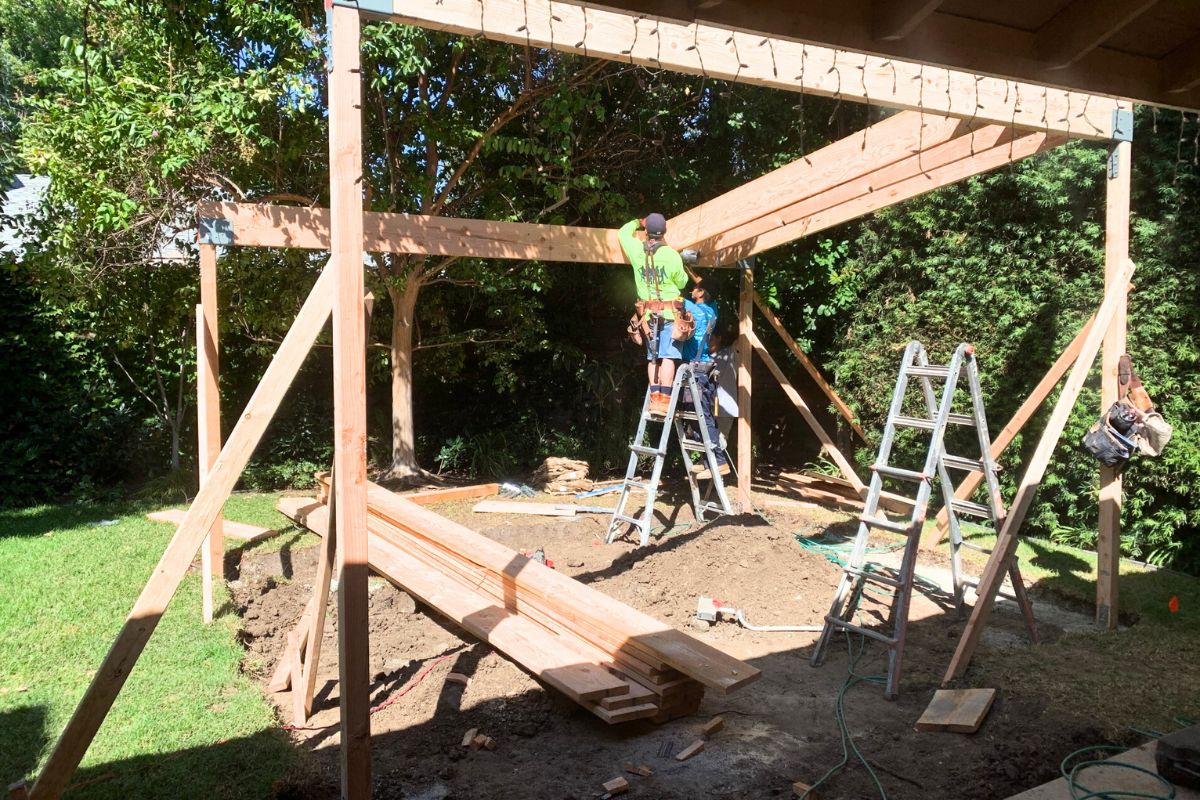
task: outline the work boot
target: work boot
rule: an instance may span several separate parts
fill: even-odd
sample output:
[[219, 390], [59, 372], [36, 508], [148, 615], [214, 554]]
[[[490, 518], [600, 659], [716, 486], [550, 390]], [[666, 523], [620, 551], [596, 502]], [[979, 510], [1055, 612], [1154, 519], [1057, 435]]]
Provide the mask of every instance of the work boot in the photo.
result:
[[[704, 463], [694, 465], [695, 473], [696, 480], [710, 480], [712, 477], [710, 470]], [[729, 474], [731, 470], [730, 466], [728, 462], [721, 462], [718, 467], [718, 471], [720, 475], [724, 476]]]
[[649, 405], [649, 413], [654, 416], [665, 417], [668, 412], [670, 403], [670, 395], [662, 392], [651, 393]]

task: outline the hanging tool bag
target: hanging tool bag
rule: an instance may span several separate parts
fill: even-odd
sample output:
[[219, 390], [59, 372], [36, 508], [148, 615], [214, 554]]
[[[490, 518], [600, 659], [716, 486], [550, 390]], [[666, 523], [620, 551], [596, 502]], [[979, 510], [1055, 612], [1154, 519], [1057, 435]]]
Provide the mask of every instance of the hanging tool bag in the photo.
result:
[[[1137, 446], [1131, 437], [1137, 424], [1129, 421], [1128, 411], [1132, 408], [1127, 406], [1120, 408], [1123, 404], [1118, 401], [1094, 423], [1082, 439], [1082, 447], [1104, 465], [1109, 467], [1118, 468], [1126, 465]], [[1117, 426], [1125, 427], [1126, 433], [1122, 433]]]
[[674, 323], [672, 329], [672, 340], [678, 342], [686, 341], [691, 339], [695, 330], [695, 321], [693, 315], [685, 310], [677, 310], [675, 313]]

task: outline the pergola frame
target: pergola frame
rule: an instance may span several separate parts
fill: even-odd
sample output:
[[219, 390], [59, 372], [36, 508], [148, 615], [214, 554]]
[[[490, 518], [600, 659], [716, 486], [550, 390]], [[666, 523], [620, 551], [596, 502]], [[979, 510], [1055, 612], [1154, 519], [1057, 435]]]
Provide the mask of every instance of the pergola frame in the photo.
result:
[[[671, 245], [699, 247], [702, 266], [731, 267], [745, 257], [1078, 138], [1111, 140], [1107, 193], [1104, 303], [995, 441], [997, 456], [1070, 367], [1071, 372], [1024, 477], [980, 585], [980, 596], [946, 678], [965, 669], [1004, 572], [1003, 566], [1086, 375], [1103, 342], [1103, 406], [1117, 397], [1116, 361], [1124, 350], [1126, 297], [1133, 266], [1128, 260], [1131, 108], [1123, 101], [995, 79], [904, 63], [696, 24], [686, 25], [550, 0], [404, 0], [326, 0], [330, 7], [330, 210], [214, 203], [200, 209], [201, 304], [197, 312], [201, 488], [33, 786], [13, 785], [12, 797], [55, 798], [62, 794], [197, 552], [203, 548], [209, 571], [219, 570], [221, 509], [327, 318], [333, 317], [335, 448], [330, 534], [336, 531], [336, 569], [323, 553], [323, 573], [337, 572], [343, 798], [371, 797], [367, 601], [365, 330], [363, 253], [369, 251], [625, 264], [613, 230], [373, 213], [363, 211], [360, 46], [361, 19], [374, 17], [726, 79], [863, 101], [906, 110], [674, 218], [668, 225]], [[218, 404], [216, 256], [218, 245], [328, 249], [331, 257], [223, 447]], [[853, 415], [754, 291], [753, 270], [742, 263], [739, 297], [739, 503], [751, 511], [751, 353], [757, 351], [855, 490], [864, 485], [753, 331], [755, 303], [843, 417], [855, 427]], [[1116, 624], [1121, 476], [1106, 468], [1102, 471], [1097, 622], [1109, 628]]]

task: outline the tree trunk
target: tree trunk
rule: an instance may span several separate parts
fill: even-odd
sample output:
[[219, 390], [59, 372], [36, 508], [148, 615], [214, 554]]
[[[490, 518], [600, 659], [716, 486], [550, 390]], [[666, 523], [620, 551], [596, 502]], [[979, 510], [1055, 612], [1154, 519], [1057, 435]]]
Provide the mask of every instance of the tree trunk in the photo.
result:
[[421, 285], [416, 275], [410, 273], [403, 290], [388, 287], [393, 309], [390, 349], [392, 414], [392, 461], [388, 477], [401, 479], [423, 474], [416, 460], [412, 392], [413, 367], [412, 362], [415, 313]]

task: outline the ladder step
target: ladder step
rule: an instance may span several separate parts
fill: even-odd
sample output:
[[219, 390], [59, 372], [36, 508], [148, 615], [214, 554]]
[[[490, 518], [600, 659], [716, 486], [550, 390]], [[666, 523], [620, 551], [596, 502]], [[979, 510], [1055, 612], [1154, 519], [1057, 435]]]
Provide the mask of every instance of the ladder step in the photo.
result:
[[631, 452], [646, 456], [652, 456], [659, 457], [665, 455], [666, 451], [655, 447], [651, 447], [640, 445], [630, 445]]
[[696, 442], [685, 439], [681, 441], [681, 448], [686, 451], [691, 452], [708, 452], [702, 442]]
[[976, 423], [974, 417], [967, 414], [951, 413], [948, 417], [948, 422], [951, 424], [963, 426], [974, 427]]
[[992, 553], [992, 549], [987, 547], [963, 540], [958, 546], [967, 548], [981, 553], [990, 555]]
[[897, 640], [893, 637], [875, 630], [859, 626], [851, 622], [832, 616], [826, 615], [826, 623], [835, 627], [847, 629], [861, 634], [881, 642], [890, 647], [896, 644]]
[[917, 377], [940, 378], [948, 378], [950, 369], [946, 366], [940, 366], [930, 365], [924, 366], [914, 365], [904, 368], [908, 375]]
[[982, 471], [984, 467], [981, 459], [973, 459], [945, 454], [942, 457], [942, 461], [945, 466], [951, 468], [964, 471]]
[[694, 421], [698, 421], [700, 419], [696, 413], [687, 411], [677, 411], [675, 415], [677, 419], [681, 419]]
[[933, 430], [935, 425], [935, 421], [930, 419], [905, 416], [896, 416], [889, 421], [894, 425], [902, 427], [913, 428], [927, 430]]
[[622, 514], [614, 514], [612, 519], [623, 521], [636, 526], [640, 528], [643, 524], [643, 520]]
[[877, 583], [898, 589], [902, 587], [902, 582], [889, 576], [873, 572], [867, 570], [846, 566], [842, 569], [848, 574], [860, 577], [865, 580]]
[[650, 492], [650, 487], [648, 483], [630, 480], [624, 481], [624, 487], [628, 489], [639, 489], [645, 492]]
[[873, 465], [871, 469], [884, 477], [887, 477], [915, 482], [925, 482], [928, 478], [924, 473], [911, 470], [884, 465]]
[[991, 508], [985, 505], [968, 501], [960, 500], [952, 500], [951, 505], [955, 511], [970, 515], [987, 519], [991, 519], [992, 513]]
[[861, 522], [869, 526], [907, 535], [911, 532], [913, 525], [911, 521], [901, 523], [870, 517], [864, 515], [859, 518]]

